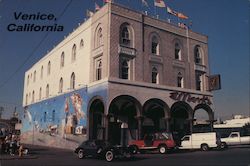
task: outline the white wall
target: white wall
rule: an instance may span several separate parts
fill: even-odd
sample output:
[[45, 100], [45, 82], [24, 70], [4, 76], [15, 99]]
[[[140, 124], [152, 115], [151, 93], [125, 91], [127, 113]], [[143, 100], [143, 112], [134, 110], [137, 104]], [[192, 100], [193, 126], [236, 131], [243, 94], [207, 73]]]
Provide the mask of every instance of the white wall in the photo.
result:
[[[31, 104], [32, 99], [32, 95], [33, 89], [35, 92], [35, 98], [34, 103], [39, 101], [39, 92], [40, 86], [42, 89], [42, 100], [46, 99], [46, 87], [49, 83], [49, 91], [50, 97], [53, 97], [59, 95], [59, 83], [61, 76], [63, 79], [63, 93], [70, 92], [70, 78], [72, 73], [75, 72], [76, 81], [75, 88], [77, 89], [86, 86], [89, 82], [89, 75], [91, 51], [91, 18], [84, 23], [80, 26], [73, 32], [61, 42], [52, 50], [39, 61], [30, 68], [25, 74], [24, 84], [23, 103], [24, 107], [26, 104], [26, 94], [29, 94], [27, 106], [28, 105]], [[73, 63], [71, 59], [72, 57], [72, 48], [75, 43], [76, 45], [76, 59]], [[60, 67], [61, 59], [61, 55], [63, 51], [65, 54], [65, 62], [63, 68]], [[47, 67], [50, 60], [51, 64], [51, 74], [47, 76]], [[82, 38], [84, 42], [84, 46], [80, 49], [80, 42]], [[43, 66], [43, 79], [40, 78], [41, 70], [41, 66]], [[36, 71], [36, 81], [33, 83], [34, 71]], [[27, 87], [27, 80], [28, 74], [30, 78], [29, 80], [29, 84]], [[31, 77], [31, 72], [32, 74], [32, 80]]]

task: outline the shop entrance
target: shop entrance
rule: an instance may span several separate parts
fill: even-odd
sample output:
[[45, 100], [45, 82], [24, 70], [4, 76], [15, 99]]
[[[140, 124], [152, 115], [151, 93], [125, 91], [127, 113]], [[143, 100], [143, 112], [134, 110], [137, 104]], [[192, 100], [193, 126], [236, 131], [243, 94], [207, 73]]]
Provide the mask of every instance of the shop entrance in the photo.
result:
[[119, 96], [112, 100], [112, 101], [109, 108], [109, 113], [108, 115], [109, 119], [108, 136], [108, 140], [114, 144], [125, 145], [127, 145], [129, 140], [134, 139], [136, 139], [138, 136], [139, 125], [138, 124], [137, 117], [140, 113], [140, 105], [138, 101], [134, 98], [130, 96]]
[[92, 139], [104, 139], [105, 130], [104, 125], [104, 105], [101, 99], [96, 99], [91, 103], [89, 111], [89, 138]]

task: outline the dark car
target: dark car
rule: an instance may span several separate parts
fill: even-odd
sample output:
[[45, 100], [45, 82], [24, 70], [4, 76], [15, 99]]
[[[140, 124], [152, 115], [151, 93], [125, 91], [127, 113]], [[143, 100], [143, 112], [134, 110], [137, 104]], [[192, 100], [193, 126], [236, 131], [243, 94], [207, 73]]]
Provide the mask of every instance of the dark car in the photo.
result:
[[75, 153], [79, 156], [77, 157], [81, 159], [87, 156], [90, 156], [96, 158], [103, 158], [107, 161], [109, 162], [116, 158], [127, 157], [131, 157], [131, 156], [133, 153], [133, 149], [128, 147], [125, 147], [117, 145], [111, 145], [108, 141], [100, 140], [86, 140], [88, 141], [84, 141], [80, 146], [75, 149]]

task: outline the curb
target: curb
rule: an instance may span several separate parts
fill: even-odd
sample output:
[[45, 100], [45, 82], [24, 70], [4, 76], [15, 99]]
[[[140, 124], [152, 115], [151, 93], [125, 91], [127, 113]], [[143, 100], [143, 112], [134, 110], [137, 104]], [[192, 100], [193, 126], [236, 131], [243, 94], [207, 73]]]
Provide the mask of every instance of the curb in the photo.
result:
[[39, 157], [37, 156], [21, 156], [23, 157], [15, 156], [2, 156], [4, 157], [0, 157], [0, 160], [16, 160], [29, 159], [36, 159]]

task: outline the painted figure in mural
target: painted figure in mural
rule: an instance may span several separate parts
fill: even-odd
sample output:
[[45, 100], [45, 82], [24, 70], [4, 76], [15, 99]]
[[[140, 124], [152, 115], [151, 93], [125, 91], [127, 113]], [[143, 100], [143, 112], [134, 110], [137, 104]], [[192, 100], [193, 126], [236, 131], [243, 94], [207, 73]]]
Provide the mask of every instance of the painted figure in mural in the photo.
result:
[[82, 99], [80, 95], [76, 93], [74, 93], [71, 97], [72, 104], [74, 108], [75, 114], [78, 122], [78, 124], [81, 118], [85, 118], [85, 115], [82, 109], [82, 105], [83, 105]]
[[29, 109], [24, 109], [24, 119], [27, 119], [30, 124], [32, 123], [32, 118], [31, 113], [27, 110]]

